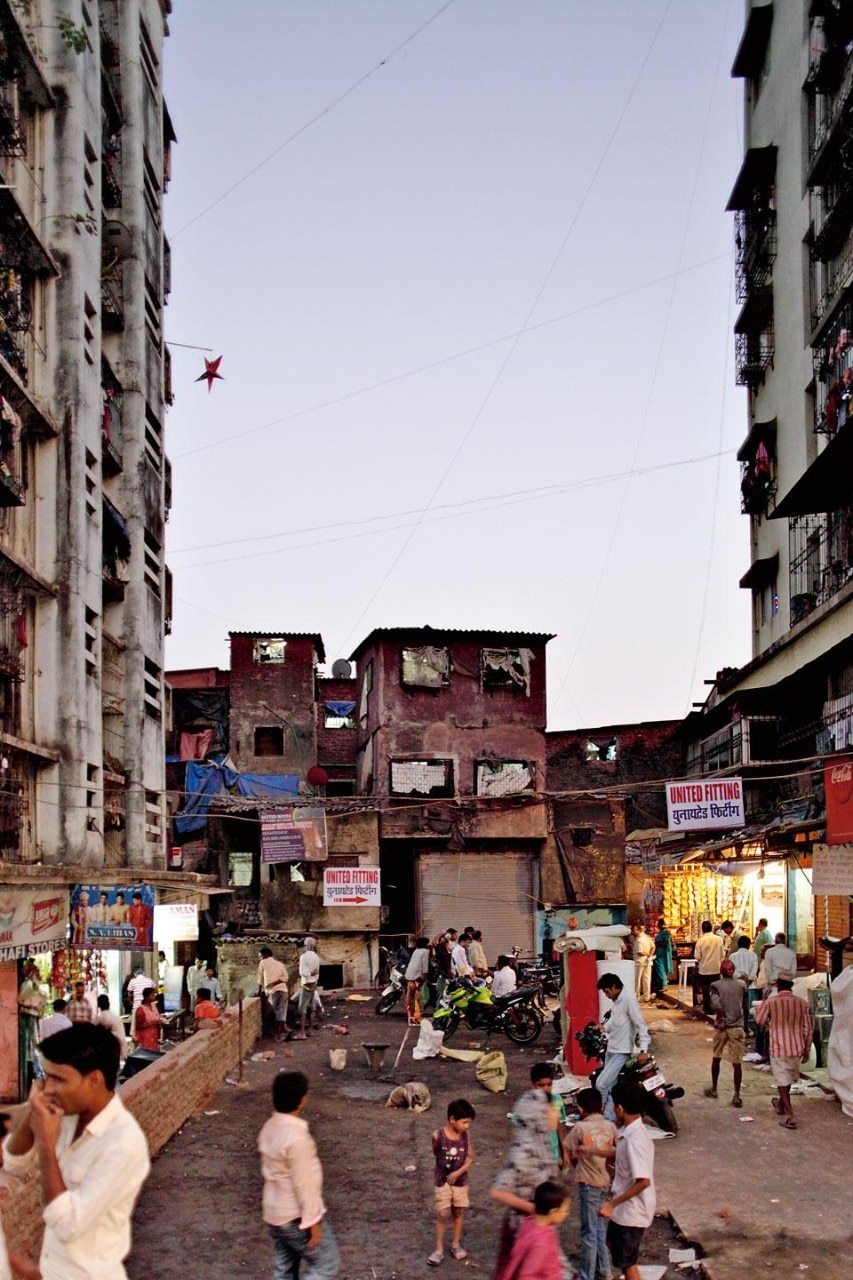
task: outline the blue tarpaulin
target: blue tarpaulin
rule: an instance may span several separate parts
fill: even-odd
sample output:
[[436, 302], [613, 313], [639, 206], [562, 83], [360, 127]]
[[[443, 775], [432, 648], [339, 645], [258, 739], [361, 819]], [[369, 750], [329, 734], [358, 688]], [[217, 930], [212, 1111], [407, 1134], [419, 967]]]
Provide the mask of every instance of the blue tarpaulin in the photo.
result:
[[184, 809], [174, 817], [175, 833], [186, 834], [203, 830], [206, 824], [211, 801], [218, 795], [237, 789], [237, 794], [243, 797], [272, 799], [294, 797], [298, 794], [298, 775], [239, 774], [236, 770], [218, 765], [212, 766], [196, 762], [187, 762]]

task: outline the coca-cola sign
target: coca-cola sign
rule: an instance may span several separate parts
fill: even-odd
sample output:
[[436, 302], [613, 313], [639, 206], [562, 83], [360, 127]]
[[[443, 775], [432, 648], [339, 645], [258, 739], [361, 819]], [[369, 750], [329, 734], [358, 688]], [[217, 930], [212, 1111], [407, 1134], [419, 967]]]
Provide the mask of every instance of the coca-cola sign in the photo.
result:
[[853, 842], [853, 759], [846, 757], [836, 759], [824, 767], [824, 774], [826, 805], [826, 840], [828, 844], [833, 845]]

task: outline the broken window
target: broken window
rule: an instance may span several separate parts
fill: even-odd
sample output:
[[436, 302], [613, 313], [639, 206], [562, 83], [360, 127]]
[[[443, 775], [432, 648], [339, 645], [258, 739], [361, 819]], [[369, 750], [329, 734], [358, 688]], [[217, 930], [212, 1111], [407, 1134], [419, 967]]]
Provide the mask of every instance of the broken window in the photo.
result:
[[367, 727], [368, 715], [368, 701], [369, 695], [373, 687], [373, 660], [371, 659], [367, 664], [365, 668], [361, 691], [359, 710], [359, 723], [362, 728]]
[[259, 757], [282, 757], [284, 753], [284, 739], [283, 728], [279, 726], [272, 726], [268, 727], [257, 727], [254, 732], [254, 756]]
[[259, 638], [254, 640], [253, 649], [253, 662], [261, 664], [283, 664], [285, 659], [286, 642], [284, 638]]
[[421, 760], [400, 760], [391, 762], [391, 793], [395, 795], [452, 796], [452, 762], [448, 760]]
[[509, 649], [488, 648], [481, 651], [481, 676], [482, 688], [487, 691], [504, 688], [523, 689], [528, 697], [530, 693], [530, 666], [532, 655], [529, 648]]
[[612, 762], [616, 760], [618, 745], [616, 736], [605, 740], [587, 740], [585, 747], [585, 754], [587, 762], [599, 762], [603, 761]]
[[356, 728], [356, 724], [352, 714], [356, 705], [353, 701], [324, 702], [324, 728], [329, 729], [347, 728], [352, 729]]
[[450, 657], [447, 649], [431, 646], [423, 646], [414, 648], [404, 648], [401, 652], [401, 662], [402, 684], [407, 687], [430, 688], [441, 688], [450, 685]]
[[484, 796], [499, 796], [514, 795], [533, 789], [534, 778], [531, 766], [525, 761], [500, 761], [496, 762], [478, 761], [476, 767], [476, 794]]

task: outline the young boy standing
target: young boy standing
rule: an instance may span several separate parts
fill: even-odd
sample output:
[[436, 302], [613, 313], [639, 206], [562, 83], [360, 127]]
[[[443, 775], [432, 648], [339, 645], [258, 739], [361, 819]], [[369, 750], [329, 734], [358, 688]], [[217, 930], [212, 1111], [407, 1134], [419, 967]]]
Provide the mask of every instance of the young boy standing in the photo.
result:
[[462, 1261], [469, 1256], [461, 1244], [464, 1208], [469, 1207], [468, 1172], [473, 1162], [473, 1149], [468, 1132], [476, 1114], [474, 1107], [466, 1099], [456, 1099], [448, 1105], [447, 1124], [432, 1134], [432, 1147], [435, 1158], [435, 1202], [437, 1211], [435, 1249], [427, 1259], [429, 1266], [439, 1266], [444, 1260], [443, 1244], [446, 1226], [451, 1216], [453, 1222], [450, 1254], [456, 1260]]
[[597, 1212], [607, 1199], [610, 1179], [606, 1165], [616, 1149], [617, 1127], [603, 1117], [603, 1100], [598, 1088], [585, 1088], [575, 1098], [582, 1119], [570, 1132], [567, 1146], [569, 1158], [575, 1169], [579, 1193], [580, 1229], [579, 1280], [595, 1280], [596, 1276], [610, 1277], [611, 1264], [607, 1246], [607, 1223]]
[[640, 1084], [620, 1085], [616, 1084], [611, 1095], [620, 1128], [616, 1145], [615, 1174], [610, 1196], [598, 1210], [599, 1216], [609, 1220], [608, 1241], [614, 1265], [624, 1270], [625, 1280], [640, 1280], [638, 1260], [644, 1234], [653, 1219], [656, 1205], [654, 1182], [654, 1154], [653, 1143], [642, 1121], [644, 1091]]
[[564, 1280], [565, 1264], [557, 1233], [559, 1227], [567, 1216], [570, 1205], [567, 1192], [555, 1182], [547, 1181], [536, 1187], [534, 1194], [534, 1213], [521, 1224], [508, 1262], [499, 1275], [499, 1280]]

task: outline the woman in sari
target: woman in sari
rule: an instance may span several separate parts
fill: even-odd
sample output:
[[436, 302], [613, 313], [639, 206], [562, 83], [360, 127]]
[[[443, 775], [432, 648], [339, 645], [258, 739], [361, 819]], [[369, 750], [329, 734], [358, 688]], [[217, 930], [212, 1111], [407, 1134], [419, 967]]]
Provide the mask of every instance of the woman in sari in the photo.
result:
[[157, 1007], [157, 987], [150, 987], [145, 990], [141, 1004], [137, 1007], [132, 1032], [137, 1047], [149, 1050], [157, 1051], [159, 1047], [160, 1026], [162, 1021], [160, 1013]]
[[672, 937], [666, 927], [664, 919], [662, 918], [657, 921], [658, 931], [654, 939], [655, 945], [655, 955], [652, 974], [652, 993], [656, 994], [666, 989], [669, 982], [673, 964], [673, 954]]

